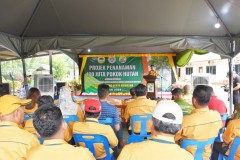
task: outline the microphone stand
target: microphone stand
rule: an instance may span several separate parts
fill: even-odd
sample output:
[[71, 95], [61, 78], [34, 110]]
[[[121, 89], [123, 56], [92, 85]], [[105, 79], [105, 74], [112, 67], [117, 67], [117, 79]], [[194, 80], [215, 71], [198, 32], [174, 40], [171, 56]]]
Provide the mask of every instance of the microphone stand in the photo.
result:
[[161, 79], [161, 95], [160, 100], [164, 99], [162, 97], [162, 90], [163, 92], [162, 85], [163, 78], [166, 82], [168, 80], [166, 79], [161, 75], [159, 73], [159, 75]]

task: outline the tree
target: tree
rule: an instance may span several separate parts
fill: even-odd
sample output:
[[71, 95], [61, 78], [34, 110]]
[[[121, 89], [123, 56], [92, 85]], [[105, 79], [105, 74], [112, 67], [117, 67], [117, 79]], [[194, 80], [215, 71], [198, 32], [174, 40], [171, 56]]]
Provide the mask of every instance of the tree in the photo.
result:
[[162, 72], [163, 69], [170, 69], [171, 67], [169, 63], [168, 57], [166, 56], [155, 56], [151, 57], [151, 58], [148, 63], [150, 64], [148, 65], [154, 65], [156, 66], [156, 70], [160, 70]]

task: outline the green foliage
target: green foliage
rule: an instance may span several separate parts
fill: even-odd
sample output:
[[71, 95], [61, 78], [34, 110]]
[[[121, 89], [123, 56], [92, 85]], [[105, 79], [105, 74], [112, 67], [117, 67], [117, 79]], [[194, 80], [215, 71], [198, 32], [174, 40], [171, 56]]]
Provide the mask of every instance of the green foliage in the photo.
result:
[[[71, 58], [64, 54], [60, 54], [56, 55], [53, 55], [53, 73], [55, 77], [55, 79], [60, 81], [69, 79], [70, 72], [72, 72], [71, 70], [73, 67], [73, 62]], [[12, 73], [14, 77], [14, 81], [15, 80], [19, 81], [23, 79], [23, 75], [22, 62], [21, 60], [12, 60], [14, 61], [9, 61], [1, 62], [2, 72], [3, 79], [7, 80], [5, 81], [10, 81], [11, 79], [9, 75]], [[43, 56], [41, 57], [29, 58], [25, 59], [26, 73], [32, 75], [36, 73], [36, 69], [40, 67], [42, 64], [49, 65], [49, 57], [47, 56]], [[33, 76], [30, 80], [32, 81], [33, 80]]]
[[71, 91], [78, 91], [82, 89], [82, 85], [79, 83], [75, 81], [70, 81], [66, 84], [73, 90]]
[[168, 57], [164, 56], [155, 56], [151, 57], [151, 58], [148, 63], [150, 64], [148, 65], [152, 65], [152, 64], [156, 66], [156, 70], [169, 69], [171, 68], [168, 60]]
[[[53, 64], [54, 72], [53, 72], [55, 79], [60, 80], [60, 81], [69, 76], [70, 74], [68, 67], [68, 64], [70, 59], [67, 57], [63, 57], [60, 55], [56, 55], [53, 59]], [[72, 64], [71, 61], [70, 63]]]

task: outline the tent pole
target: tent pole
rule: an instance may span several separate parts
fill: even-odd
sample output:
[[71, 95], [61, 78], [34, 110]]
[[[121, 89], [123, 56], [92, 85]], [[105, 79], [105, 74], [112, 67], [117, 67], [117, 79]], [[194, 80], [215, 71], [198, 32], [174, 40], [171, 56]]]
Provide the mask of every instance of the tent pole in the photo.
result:
[[53, 74], [52, 67], [52, 51], [50, 50], [48, 51], [49, 55], [49, 62], [50, 70], [50, 74]]
[[229, 88], [230, 92], [229, 103], [229, 110], [230, 116], [232, 114], [234, 110], [233, 105], [233, 86], [232, 71], [233, 71], [232, 58], [229, 58]]
[[229, 101], [230, 105], [229, 103], [230, 110], [230, 114], [232, 114], [235, 109], [233, 105], [233, 80], [232, 75], [233, 77], [232, 71], [233, 73], [233, 67], [232, 60], [234, 56], [234, 47], [235, 49], [234, 44], [235, 42], [232, 40], [230, 40], [231, 50], [231, 58], [229, 58], [229, 83], [230, 95], [229, 99], [230, 97]]
[[28, 93], [28, 86], [29, 88], [28, 83], [26, 72], [25, 61], [25, 59], [24, 58], [20, 59], [22, 60], [23, 74], [24, 80], [24, 86], [26, 93], [26, 97]]
[[76, 79], [76, 74], [75, 65], [75, 61], [73, 61], [73, 77], [75, 81]]
[[1, 60], [0, 62], [0, 84], [2, 84], [2, 71], [1, 64]]

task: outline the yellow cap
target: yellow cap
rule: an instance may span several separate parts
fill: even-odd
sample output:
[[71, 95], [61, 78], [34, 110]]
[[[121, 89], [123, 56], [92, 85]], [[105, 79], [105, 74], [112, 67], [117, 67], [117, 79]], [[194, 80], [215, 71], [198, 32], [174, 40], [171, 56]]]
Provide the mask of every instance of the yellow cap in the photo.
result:
[[22, 100], [19, 98], [15, 96], [9, 95], [5, 95], [1, 97], [0, 98], [0, 115], [6, 115], [11, 113], [21, 106], [24, 106], [30, 103], [31, 101], [31, 99]]

